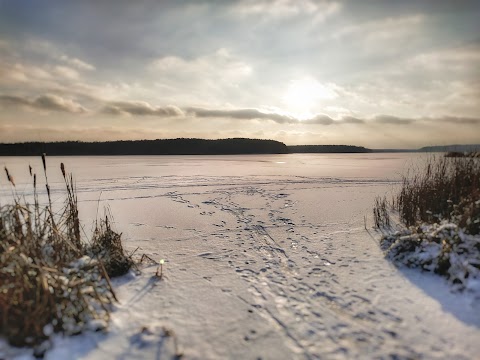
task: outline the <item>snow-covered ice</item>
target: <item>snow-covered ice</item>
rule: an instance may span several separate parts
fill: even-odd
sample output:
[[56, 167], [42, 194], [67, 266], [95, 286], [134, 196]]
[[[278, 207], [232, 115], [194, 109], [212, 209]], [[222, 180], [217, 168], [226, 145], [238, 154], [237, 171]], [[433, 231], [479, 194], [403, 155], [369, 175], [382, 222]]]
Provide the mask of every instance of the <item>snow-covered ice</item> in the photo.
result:
[[[153, 277], [158, 266], [145, 264], [141, 274], [132, 274], [113, 281], [119, 301], [107, 332], [90, 332], [74, 337], [53, 336], [54, 348], [45, 354], [47, 359], [85, 358], [90, 359], [170, 358], [181, 352], [186, 359], [325, 359], [378, 358], [475, 359], [480, 352], [480, 300], [469, 293], [454, 293], [443, 278], [413, 269], [398, 269], [385, 259], [378, 242], [380, 235], [373, 231], [371, 215], [374, 198], [393, 190], [403, 170], [411, 163], [423, 160], [414, 154], [348, 154], [343, 155], [291, 154], [287, 155], [236, 156], [52, 157], [48, 161], [54, 197], [60, 201], [61, 177], [59, 165], [62, 161], [76, 178], [85, 232], [90, 231], [99, 206], [108, 205], [115, 219], [116, 230], [123, 233], [125, 248], [158, 260], [165, 259], [163, 280]], [[28, 194], [28, 163], [40, 170], [40, 158], [0, 158], [0, 165], [7, 165], [15, 178], [18, 190]], [[0, 358], [29, 358], [29, 352], [13, 349], [0, 342]], [[6, 182], [1, 180], [1, 195], [10, 193]], [[366, 215], [368, 232], [363, 227]]]

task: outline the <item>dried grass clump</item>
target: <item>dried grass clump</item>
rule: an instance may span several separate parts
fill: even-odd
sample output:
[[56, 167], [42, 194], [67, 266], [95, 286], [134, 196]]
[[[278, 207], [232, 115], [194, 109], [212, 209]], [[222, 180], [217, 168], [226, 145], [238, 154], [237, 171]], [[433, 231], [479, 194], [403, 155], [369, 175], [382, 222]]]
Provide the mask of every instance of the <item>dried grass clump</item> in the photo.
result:
[[378, 228], [390, 228], [391, 222], [389, 212], [389, 206], [388, 202], [386, 198], [376, 197], [373, 211], [375, 227]]
[[462, 152], [452, 151], [454, 152], [449, 152], [444, 155], [447, 157], [467, 157], [480, 158], [480, 152]]
[[103, 262], [109, 276], [113, 277], [120, 276], [128, 272], [133, 265], [133, 260], [128, 256], [124, 252], [121, 241], [121, 235], [112, 230], [111, 227], [108, 216], [105, 216], [105, 218], [98, 222], [93, 235], [91, 246], [91, 250], [95, 256], [99, 257]]
[[[46, 158], [42, 156], [47, 198], [44, 205], [40, 202], [37, 185], [37, 177], [30, 166], [30, 172], [33, 182], [33, 205], [16, 194], [15, 182], [6, 168], [7, 179], [12, 186], [13, 200], [11, 204], [0, 206], [0, 336], [4, 336], [11, 344], [18, 346], [32, 346], [41, 344], [55, 332], [61, 332], [67, 334], [76, 334], [87, 328], [104, 328], [108, 322], [111, 305], [115, 298], [104, 263], [110, 268], [114, 268], [108, 258], [104, 257], [102, 246], [106, 246], [109, 254], [114, 254], [114, 258], [125, 257], [121, 245], [120, 236], [111, 230], [110, 226], [97, 228], [93, 241], [94, 247], [81, 240], [76, 193], [72, 176], [67, 176], [63, 163], [61, 167], [67, 192], [65, 206], [59, 211], [55, 212], [52, 204], [46, 169]], [[110, 275], [115, 275], [119, 273], [116, 268]], [[114, 239], [109, 242], [104, 239]]]
[[[397, 197], [396, 206], [402, 221], [409, 227], [423, 222], [430, 223], [435, 223], [443, 220], [465, 222], [480, 222], [479, 211], [475, 210], [480, 200], [480, 159], [472, 157], [444, 157], [440, 158], [431, 158], [424, 169], [408, 174], [403, 178], [401, 191]], [[478, 233], [478, 227], [474, 226], [468, 229], [471, 234]]]
[[380, 243], [388, 258], [411, 267], [418, 267], [445, 276], [459, 289], [472, 288], [480, 284], [480, 158], [472, 156], [447, 156], [440, 158], [430, 158], [425, 167], [404, 176], [400, 192], [390, 203], [384, 198], [377, 198], [374, 208], [375, 224], [377, 228], [385, 228], [389, 222], [389, 215], [387, 208], [398, 211], [399, 217], [406, 227], [402, 230], [384, 235]]

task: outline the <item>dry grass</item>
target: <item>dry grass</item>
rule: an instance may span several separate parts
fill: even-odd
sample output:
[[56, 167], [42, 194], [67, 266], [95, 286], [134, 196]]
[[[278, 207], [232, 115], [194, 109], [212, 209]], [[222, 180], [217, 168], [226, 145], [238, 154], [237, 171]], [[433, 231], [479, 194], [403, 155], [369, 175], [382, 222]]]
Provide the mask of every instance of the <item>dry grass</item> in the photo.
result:
[[401, 188], [396, 197], [390, 203], [386, 199], [377, 198], [374, 207], [375, 227], [384, 228], [389, 226], [389, 210], [396, 210], [402, 223], [407, 226], [396, 232], [389, 231], [382, 237], [380, 244], [388, 258], [411, 267], [419, 267], [425, 270], [434, 272], [446, 277], [458, 289], [462, 290], [470, 287], [470, 282], [474, 283], [480, 276], [480, 158], [472, 156], [453, 156], [448, 155], [444, 157], [431, 157], [423, 168], [412, 171], [403, 177]]
[[373, 211], [375, 227], [378, 228], [390, 228], [391, 222], [389, 212], [389, 206], [388, 202], [386, 198], [376, 197]]
[[0, 335], [5, 337], [11, 344], [18, 346], [31, 346], [40, 344], [55, 332], [62, 332], [66, 334], [76, 334], [93, 325], [102, 328], [108, 323], [111, 304], [116, 299], [108, 277], [126, 273], [133, 262], [125, 255], [120, 240], [120, 236], [111, 229], [108, 217], [99, 222], [90, 245], [82, 239], [78, 210], [78, 204], [73, 177], [65, 172], [65, 166], [61, 165], [66, 191], [66, 203], [60, 211], [55, 212], [52, 203], [46, 168], [46, 158], [42, 156], [43, 171], [46, 181], [46, 193], [48, 200], [44, 206], [39, 200], [37, 175], [29, 168], [33, 184], [33, 204], [16, 194], [14, 178], [5, 167], [5, 172], [12, 188], [13, 201], [0, 207]]
[[456, 152], [449, 152], [444, 155], [447, 157], [467, 157], [480, 158], [480, 152], [458, 152], [454, 151]]
[[108, 215], [97, 223], [91, 243], [91, 250], [96, 257], [100, 258], [104, 262], [106, 270], [109, 276], [114, 277], [125, 274], [132, 267], [133, 262], [130, 256], [126, 256], [121, 243], [121, 235], [112, 230]]
[[385, 198], [377, 198], [373, 208], [375, 227], [379, 228], [390, 227], [389, 211], [393, 210], [397, 211], [401, 222], [409, 227], [424, 223], [431, 224], [447, 221], [453, 222], [470, 234], [478, 234], [480, 230], [480, 159], [472, 156], [451, 156], [447, 154], [443, 157], [431, 157], [423, 168], [410, 170], [402, 179], [401, 190], [390, 202]]
[[423, 169], [403, 176], [402, 187], [396, 199], [395, 209], [399, 211], [400, 219], [408, 226], [412, 226], [421, 223], [436, 223], [442, 220], [446, 220], [455, 222], [471, 234], [478, 234], [480, 229], [480, 159], [472, 157], [443, 157], [439, 158], [431, 158]]

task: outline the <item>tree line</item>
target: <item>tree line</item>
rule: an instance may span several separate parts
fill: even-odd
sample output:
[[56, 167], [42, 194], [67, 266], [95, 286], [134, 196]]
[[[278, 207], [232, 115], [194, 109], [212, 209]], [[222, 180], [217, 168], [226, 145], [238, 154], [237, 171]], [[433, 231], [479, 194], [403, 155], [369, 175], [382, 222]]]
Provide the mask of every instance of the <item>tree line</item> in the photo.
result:
[[97, 142], [64, 141], [66, 142], [36, 142], [14, 143], [4, 143], [0, 144], [0, 155], [7, 156], [35, 156], [45, 153], [51, 156], [80, 155], [210, 155], [253, 154], [279, 154], [288, 153], [288, 149], [286, 145], [280, 142], [272, 140], [264, 140], [240, 138], [223, 139], [215, 140], [183, 138], [176, 139], [152, 140]]
[[84, 155], [221, 155], [244, 154], [274, 154], [297, 153], [368, 153], [374, 151], [365, 147], [348, 145], [302, 145], [286, 146], [282, 141], [240, 138], [221, 139], [213, 140], [189, 138], [178, 138], [176, 139], [138, 140], [128, 141], [92, 142], [71, 141], [53, 142], [0, 143], [0, 156], [36, 156], [43, 153], [53, 156]]

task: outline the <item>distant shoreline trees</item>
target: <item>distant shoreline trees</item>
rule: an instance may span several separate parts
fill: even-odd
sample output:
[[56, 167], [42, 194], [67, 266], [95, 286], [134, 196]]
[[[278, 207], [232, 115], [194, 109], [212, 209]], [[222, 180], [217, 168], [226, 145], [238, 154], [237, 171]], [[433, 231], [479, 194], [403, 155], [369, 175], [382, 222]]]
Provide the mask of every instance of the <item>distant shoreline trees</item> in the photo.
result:
[[293, 146], [288, 146], [289, 153], [368, 153], [372, 152], [372, 150], [364, 147], [347, 145], [297, 145]]
[[53, 156], [84, 155], [221, 155], [244, 154], [281, 154], [288, 153], [288, 149], [286, 145], [280, 142], [272, 140], [262, 140], [241, 138], [237, 138], [213, 140], [182, 138], [176, 139], [154, 140], [121, 141], [101, 142], [81, 142], [77, 141], [55, 142], [30, 142], [6, 144], [7, 143], [0, 144], [0, 155], [7, 156], [36, 156], [43, 153]]
[[417, 149], [371, 149], [360, 146], [346, 145], [298, 145], [288, 146], [281, 142], [273, 140], [238, 138], [220, 139], [214, 140], [190, 138], [179, 138], [175, 139], [139, 140], [98, 142], [65, 141], [61, 142], [35, 142], [13, 143], [0, 143], [0, 156], [36, 156], [45, 153], [51, 156], [71, 156], [108, 155], [218, 155], [263, 154], [312, 153], [371, 153], [394, 152], [419, 152], [480, 151], [480, 145], [462, 145], [434, 146]]

